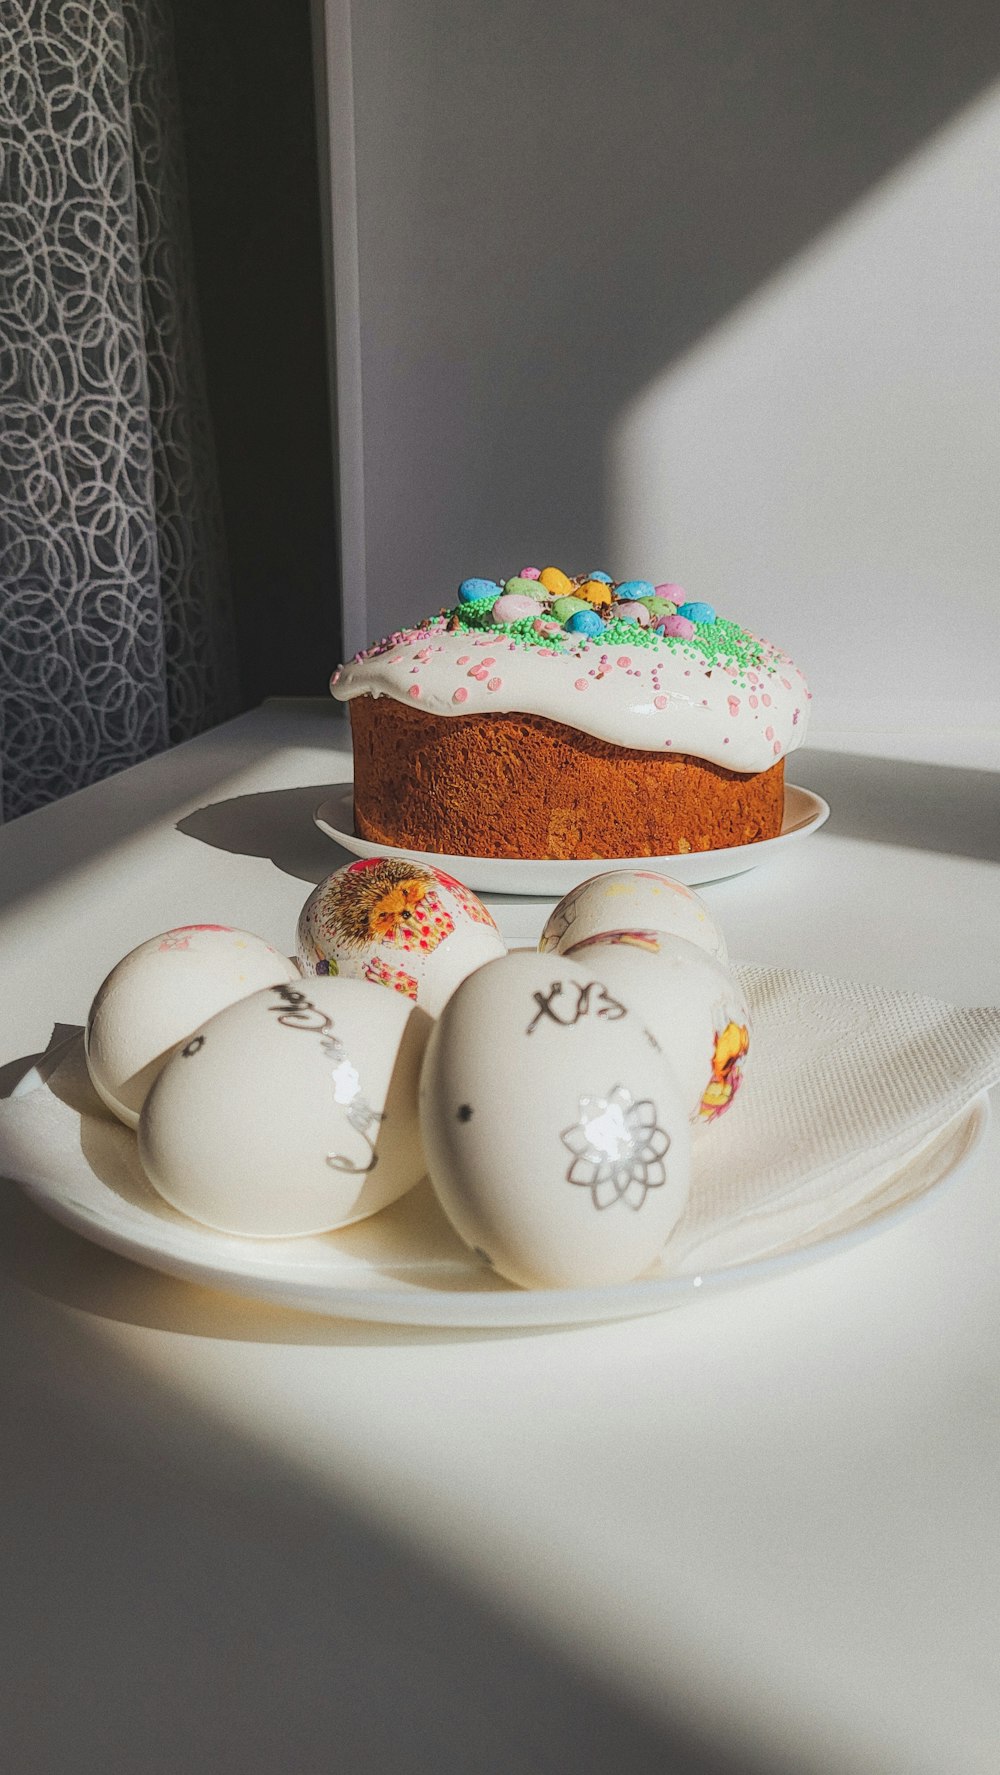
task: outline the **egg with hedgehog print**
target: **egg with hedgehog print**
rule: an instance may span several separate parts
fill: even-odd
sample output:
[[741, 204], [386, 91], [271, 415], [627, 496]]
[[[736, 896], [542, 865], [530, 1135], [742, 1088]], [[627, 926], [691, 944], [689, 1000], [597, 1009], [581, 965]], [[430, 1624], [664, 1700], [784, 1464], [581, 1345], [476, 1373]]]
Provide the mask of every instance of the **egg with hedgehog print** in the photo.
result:
[[473, 892], [445, 872], [403, 857], [383, 856], [351, 862], [318, 884], [302, 908], [297, 927], [297, 959], [304, 976], [354, 976], [392, 988], [436, 1016], [459, 983], [479, 966], [506, 953], [505, 945], [490, 911]]
[[683, 1212], [690, 1185], [690, 1129], [685, 1105], [655, 1039], [624, 999], [601, 983], [594, 969], [564, 957], [518, 951], [484, 966], [458, 986], [433, 1028], [420, 1078], [420, 1119], [429, 1175], [443, 1209], [460, 1237], [501, 1275], [522, 1287], [590, 1286], [629, 1280], [653, 1263]]

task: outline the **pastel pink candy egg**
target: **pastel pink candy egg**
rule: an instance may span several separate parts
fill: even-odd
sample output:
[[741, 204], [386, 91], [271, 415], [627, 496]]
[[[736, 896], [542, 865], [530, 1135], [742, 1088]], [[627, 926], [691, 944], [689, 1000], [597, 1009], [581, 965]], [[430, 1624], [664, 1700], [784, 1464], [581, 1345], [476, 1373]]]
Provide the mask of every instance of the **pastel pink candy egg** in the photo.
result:
[[676, 604], [686, 602], [686, 594], [681, 586], [675, 583], [667, 582], [655, 586], [655, 595], [668, 599]]
[[514, 623], [523, 619], [537, 617], [539, 609], [538, 600], [522, 595], [512, 593], [502, 595], [492, 607], [492, 619], [499, 624]]
[[612, 618], [634, 622], [641, 627], [649, 626], [651, 620], [649, 610], [637, 601], [612, 602], [609, 613]]
[[655, 625], [658, 632], [668, 636], [689, 639], [695, 634], [694, 625], [687, 619], [677, 614], [665, 616]]
[[541, 574], [541, 570], [535, 567], [524, 567], [520, 569], [518, 577], [536, 581], [540, 580]]

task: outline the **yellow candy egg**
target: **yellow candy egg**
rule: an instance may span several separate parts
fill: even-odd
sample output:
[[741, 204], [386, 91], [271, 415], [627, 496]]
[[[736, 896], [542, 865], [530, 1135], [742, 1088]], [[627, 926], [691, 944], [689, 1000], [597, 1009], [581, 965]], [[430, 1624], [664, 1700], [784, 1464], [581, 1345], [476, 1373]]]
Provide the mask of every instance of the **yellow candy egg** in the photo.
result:
[[575, 595], [585, 599], [593, 605], [600, 605], [611, 604], [613, 595], [611, 587], [602, 581], [590, 579], [577, 587]]
[[547, 565], [540, 573], [540, 582], [553, 597], [572, 595], [574, 591], [574, 583], [566, 574], [556, 567]]

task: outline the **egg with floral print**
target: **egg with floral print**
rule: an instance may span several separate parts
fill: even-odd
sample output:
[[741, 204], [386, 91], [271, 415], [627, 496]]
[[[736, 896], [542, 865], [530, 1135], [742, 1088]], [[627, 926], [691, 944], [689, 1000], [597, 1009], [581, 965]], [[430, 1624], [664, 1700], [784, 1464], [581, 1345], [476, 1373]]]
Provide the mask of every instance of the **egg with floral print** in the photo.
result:
[[471, 890], [441, 870], [397, 856], [383, 856], [351, 862], [328, 877], [309, 895], [297, 923], [297, 958], [304, 976], [355, 976], [392, 988], [436, 1016], [459, 983], [476, 968], [507, 952], [492, 914]]
[[623, 869], [602, 872], [580, 883], [558, 902], [546, 922], [538, 947], [543, 951], [567, 952], [574, 944], [604, 931], [617, 931], [625, 928], [661, 930], [694, 943], [725, 966], [728, 956], [724, 937], [702, 897], [677, 880], [649, 869]]
[[626, 999], [646, 1021], [658, 1041], [678, 1083], [693, 1124], [710, 1124], [731, 1108], [742, 1085], [750, 1051], [751, 1025], [747, 1001], [733, 974], [698, 946], [662, 931], [627, 930], [602, 932], [565, 950], [568, 957], [594, 970], [605, 986]]
[[429, 1174], [443, 1209], [459, 1235], [500, 1275], [525, 1288], [588, 1286], [629, 1280], [654, 1262], [685, 1208], [690, 1183], [690, 1130], [685, 1106], [654, 1036], [622, 996], [603, 985], [594, 969], [567, 958], [521, 950], [486, 965], [461, 984], [446, 1005], [430, 1037], [420, 1083], [420, 1121]]
[[92, 1083], [107, 1107], [125, 1124], [135, 1129], [148, 1090], [173, 1051], [199, 1024], [227, 1006], [271, 983], [294, 981], [299, 977], [294, 963], [261, 938], [244, 930], [215, 924], [193, 924], [172, 929], [145, 940], [122, 959], [103, 981], [91, 1005], [85, 1032], [85, 1054]]

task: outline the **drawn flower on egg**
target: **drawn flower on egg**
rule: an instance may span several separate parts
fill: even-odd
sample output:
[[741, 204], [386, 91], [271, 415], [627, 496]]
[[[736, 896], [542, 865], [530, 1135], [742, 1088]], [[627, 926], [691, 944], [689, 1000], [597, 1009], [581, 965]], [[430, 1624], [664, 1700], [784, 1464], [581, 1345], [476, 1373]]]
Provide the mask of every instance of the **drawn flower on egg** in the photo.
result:
[[418, 981], [403, 968], [391, 968], [378, 956], [369, 959], [365, 964], [363, 971], [363, 977], [375, 983], [381, 984], [401, 993], [416, 1003], [418, 995]]
[[454, 931], [454, 922], [435, 889], [434, 874], [416, 865], [399, 859], [381, 858], [356, 863], [331, 881], [323, 910], [325, 922], [344, 948], [360, 950], [374, 943], [385, 943], [405, 951], [431, 952]]
[[621, 1200], [633, 1210], [641, 1209], [649, 1190], [663, 1186], [667, 1179], [663, 1159], [671, 1143], [667, 1132], [658, 1126], [656, 1107], [650, 1099], [635, 1100], [627, 1087], [618, 1084], [605, 1096], [581, 1096], [579, 1122], [561, 1133], [562, 1142], [574, 1156], [567, 1174], [567, 1182], [590, 1189], [595, 1208], [602, 1210]]
[[700, 1119], [711, 1120], [722, 1114], [732, 1102], [742, 1081], [742, 1063], [749, 1050], [749, 1028], [724, 1013], [717, 1021], [713, 1050], [711, 1078], [702, 1096], [699, 1112]]

